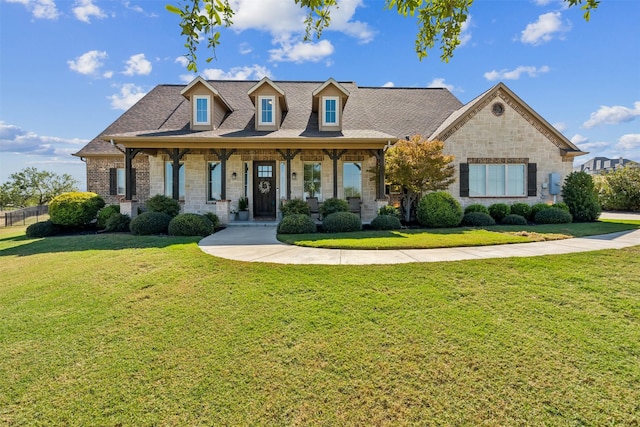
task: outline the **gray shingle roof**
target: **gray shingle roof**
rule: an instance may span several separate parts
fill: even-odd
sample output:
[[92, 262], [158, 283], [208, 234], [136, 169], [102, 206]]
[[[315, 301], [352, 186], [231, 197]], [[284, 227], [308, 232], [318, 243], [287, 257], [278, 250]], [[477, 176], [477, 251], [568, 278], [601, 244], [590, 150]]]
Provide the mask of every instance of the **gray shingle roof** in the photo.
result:
[[267, 136], [271, 138], [339, 137], [350, 138], [400, 138], [417, 133], [430, 136], [442, 122], [463, 105], [448, 90], [436, 88], [403, 88], [359, 87], [354, 82], [339, 82], [350, 94], [343, 112], [342, 133], [319, 132], [317, 114], [312, 112], [312, 92], [325, 82], [274, 81], [285, 93], [288, 109], [279, 132], [254, 132], [254, 107], [247, 93], [257, 81], [208, 81], [224, 98], [233, 109], [217, 130], [208, 132], [193, 132], [189, 130], [190, 103], [179, 93], [187, 85], [158, 85], [76, 154], [83, 157], [90, 156], [122, 154], [102, 137], [106, 135], [159, 135], [180, 137], [186, 135], [202, 137], [248, 137]]

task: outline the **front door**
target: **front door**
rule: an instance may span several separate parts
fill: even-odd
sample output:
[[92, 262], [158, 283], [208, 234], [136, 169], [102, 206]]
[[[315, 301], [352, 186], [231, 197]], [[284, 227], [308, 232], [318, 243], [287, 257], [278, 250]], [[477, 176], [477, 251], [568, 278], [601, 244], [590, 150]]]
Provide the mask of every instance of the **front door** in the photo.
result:
[[254, 219], [276, 219], [276, 213], [275, 161], [253, 161], [254, 168], [253, 172], [254, 180], [253, 187], [254, 215]]

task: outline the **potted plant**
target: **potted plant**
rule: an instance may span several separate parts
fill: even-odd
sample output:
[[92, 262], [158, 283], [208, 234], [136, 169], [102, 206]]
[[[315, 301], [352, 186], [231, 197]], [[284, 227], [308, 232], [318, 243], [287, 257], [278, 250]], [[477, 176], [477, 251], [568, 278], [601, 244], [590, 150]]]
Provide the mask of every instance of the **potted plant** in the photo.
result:
[[249, 207], [249, 203], [248, 198], [243, 196], [244, 197], [240, 197], [238, 204], [238, 211], [239, 209], [238, 216], [240, 221], [247, 221], [249, 218], [249, 213], [248, 211]]
[[232, 207], [230, 210], [230, 220], [233, 221], [237, 220], [237, 209]]

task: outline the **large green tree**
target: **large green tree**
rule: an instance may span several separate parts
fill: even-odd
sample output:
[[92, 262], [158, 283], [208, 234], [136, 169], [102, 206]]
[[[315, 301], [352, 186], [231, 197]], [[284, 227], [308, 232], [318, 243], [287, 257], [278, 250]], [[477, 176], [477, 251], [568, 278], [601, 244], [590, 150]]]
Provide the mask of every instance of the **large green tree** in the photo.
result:
[[19, 172], [10, 175], [9, 180], [0, 186], [0, 204], [3, 206], [10, 206], [18, 208], [37, 205], [45, 205], [55, 197], [63, 193], [73, 191], [77, 191], [78, 182], [71, 176], [67, 174], [59, 175], [49, 171], [40, 171], [33, 167], [28, 167]]
[[[460, 43], [460, 34], [464, 23], [468, 18], [470, 8], [475, 0], [385, 0], [385, 9], [397, 11], [400, 15], [417, 19], [418, 23], [418, 31], [415, 42], [416, 53], [421, 60], [427, 56], [427, 52], [439, 42], [442, 53], [440, 58], [446, 62], [453, 56], [453, 52]], [[180, 16], [180, 26], [186, 39], [185, 46], [187, 50], [188, 69], [197, 73], [197, 48], [201, 39], [207, 41], [207, 47], [213, 55], [207, 58], [207, 63], [212, 60], [215, 49], [220, 43], [220, 28], [232, 26], [234, 12], [228, 0], [183, 0], [181, 6], [167, 5], [166, 9]], [[339, 7], [341, 0], [292, 0], [298, 5], [307, 11], [305, 40], [310, 40], [314, 35], [319, 39], [323, 30], [331, 25], [331, 9]], [[588, 21], [590, 17], [590, 12], [598, 7], [600, 0], [562, 0], [568, 7], [580, 6], [584, 13], [584, 19]]]
[[400, 140], [385, 153], [385, 176], [388, 183], [395, 185], [400, 185], [403, 189], [403, 208], [406, 221], [410, 221], [411, 217], [412, 206], [425, 192], [443, 190], [455, 181], [455, 169], [452, 164], [454, 156], [443, 154], [444, 142], [435, 140], [430, 142], [420, 135], [414, 135], [408, 140]]

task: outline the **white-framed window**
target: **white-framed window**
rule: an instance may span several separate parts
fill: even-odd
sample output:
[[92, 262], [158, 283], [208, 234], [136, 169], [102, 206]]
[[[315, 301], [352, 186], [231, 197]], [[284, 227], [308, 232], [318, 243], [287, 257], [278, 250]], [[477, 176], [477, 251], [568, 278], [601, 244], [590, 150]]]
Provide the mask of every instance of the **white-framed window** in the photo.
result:
[[321, 173], [322, 167], [321, 163], [304, 163], [304, 194], [305, 200], [309, 197], [316, 197], [321, 198]]
[[124, 195], [126, 190], [125, 183], [125, 168], [117, 168], [117, 195]]
[[339, 102], [339, 98], [334, 96], [327, 96], [323, 98], [323, 103], [324, 109], [322, 117], [322, 121], [323, 125], [336, 126], [339, 124], [339, 108], [338, 110]]
[[524, 164], [469, 164], [469, 197], [488, 196], [526, 196], [525, 178], [526, 168]]
[[193, 110], [194, 124], [197, 125], [210, 125], [210, 95], [194, 95], [193, 100], [193, 104], [194, 112]]
[[221, 162], [208, 162], [208, 192], [207, 197], [209, 201], [221, 200], [222, 181], [221, 176]]
[[259, 125], [271, 125], [275, 124], [275, 110], [274, 112], [275, 104], [275, 96], [258, 96], [258, 109]]
[[343, 185], [344, 197], [361, 197], [362, 187], [362, 162], [345, 162], [343, 165]]
[[[168, 197], [173, 197], [173, 162], [169, 161], [165, 163], [165, 195]], [[183, 200], [185, 196], [185, 170], [184, 163], [180, 163], [179, 172], [179, 199]]]

